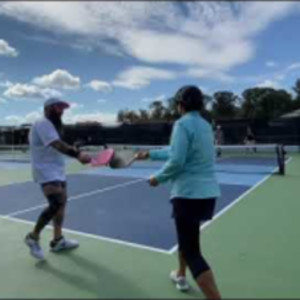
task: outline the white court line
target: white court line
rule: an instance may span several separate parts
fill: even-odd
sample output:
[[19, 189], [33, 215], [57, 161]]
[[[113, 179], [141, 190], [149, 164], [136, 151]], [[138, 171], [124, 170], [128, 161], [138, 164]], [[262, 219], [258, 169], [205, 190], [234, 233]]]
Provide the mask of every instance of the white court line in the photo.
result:
[[[136, 248], [164, 254], [172, 254], [177, 250], [177, 245], [176, 245], [168, 251], [157, 248], [145, 246], [138, 244], [132, 243], [110, 238], [85, 233], [68, 229], [64, 229], [64, 231], [72, 233], [81, 236], [88, 237], [102, 241], [106, 241], [118, 244], [132, 247]], [[278, 166], [269, 175], [265, 177], [255, 185], [239, 197], [233, 202], [227, 206], [214, 216], [212, 220], [203, 224], [201, 227], [202, 230], [211, 224], [211, 223], [222, 215], [231, 208], [243, 198], [272, 176], [278, 169]], [[136, 180], [127, 182], [127, 183], [116, 185], [106, 188], [97, 190], [72, 197], [68, 198], [71, 200], [88, 196], [114, 189], [120, 187], [132, 184], [146, 180], [144, 179], [138, 179]], [[46, 205], [41, 205], [25, 210], [13, 213], [3, 216], [0, 215], [0, 218], [20, 223], [31, 224], [35, 224], [35, 222], [28, 221], [15, 218], [12, 216], [40, 208], [46, 206]], [[290, 162], [292, 158], [289, 158], [286, 163], [286, 164]], [[50, 224], [47, 228], [51, 228]]]
[[[67, 232], [82, 236], [100, 240], [128, 246], [141, 249], [159, 253], [168, 254], [168, 251], [161, 249], [157, 248], [128, 242], [111, 238], [109, 238], [92, 234], [85, 233], [64, 228], [64, 231]], [[69, 201], [101, 193], [134, 184], [140, 182], [145, 181], [145, 179], [139, 179], [131, 181], [121, 184], [115, 185], [105, 188], [96, 190], [91, 192], [85, 193], [75, 196], [69, 198]], [[0, 216], [3, 219], [25, 224], [35, 224], [35, 222], [14, 218], [15, 216], [32, 211], [48, 205], [46, 204], [35, 206], [30, 208], [5, 215]], [[52, 226], [48, 225], [47, 228], [52, 228]]]
[[[278, 167], [276, 167], [271, 173], [263, 178], [259, 182], [254, 185], [249, 189], [241, 195], [235, 200], [227, 206], [225, 207], [216, 214], [212, 219], [212, 220], [206, 222], [200, 226], [200, 230], [202, 230], [209, 226], [214, 221], [224, 214], [225, 213], [249, 194], [259, 186], [265, 182], [267, 180], [277, 171], [278, 171]], [[172, 254], [177, 250], [178, 246], [177, 244], [168, 251], [169, 254]], [[286, 164], [288, 164], [292, 159], [293, 158], [289, 158], [285, 163]]]
[[[116, 239], [110, 238], [105, 237], [92, 234], [90, 234], [79, 231], [72, 230], [64, 228], [63, 231], [66, 232], [80, 236], [86, 237], [102, 241], [109, 242], [116, 244], [127, 246], [135, 248], [149, 251], [164, 254], [169, 254], [168, 251], [158, 248], [147, 246], [142, 245], [124, 241]], [[7, 216], [1, 216], [0, 214], [0, 218], [11, 221], [24, 224], [30, 225], [34, 225], [36, 223], [35, 222], [16, 218]], [[47, 229], [51, 229], [54, 228], [50, 225], [46, 226]]]
[[[99, 189], [89, 192], [81, 194], [71, 197], [68, 198], [68, 202], [70, 202], [73, 200], [79, 199], [85, 197], [91, 196], [97, 194], [103, 193], [109, 191], [119, 188], [134, 184], [140, 182], [145, 181], [145, 179], [138, 179], [124, 183], [110, 186], [105, 188]], [[18, 215], [36, 210], [40, 208], [45, 207], [49, 204], [45, 203], [40, 205], [35, 206], [22, 210], [17, 211], [12, 213], [10, 213], [2, 217], [13, 217]]]

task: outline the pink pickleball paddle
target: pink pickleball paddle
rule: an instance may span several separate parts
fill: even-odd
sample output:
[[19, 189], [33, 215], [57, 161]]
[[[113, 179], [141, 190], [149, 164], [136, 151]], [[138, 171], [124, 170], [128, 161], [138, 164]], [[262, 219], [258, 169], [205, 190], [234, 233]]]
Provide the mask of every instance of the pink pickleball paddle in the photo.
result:
[[108, 165], [111, 160], [113, 157], [115, 152], [114, 149], [109, 149], [111, 148], [100, 151], [96, 156], [94, 156], [91, 160], [91, 164], [93, 167], [97, 166], [101, 166]]

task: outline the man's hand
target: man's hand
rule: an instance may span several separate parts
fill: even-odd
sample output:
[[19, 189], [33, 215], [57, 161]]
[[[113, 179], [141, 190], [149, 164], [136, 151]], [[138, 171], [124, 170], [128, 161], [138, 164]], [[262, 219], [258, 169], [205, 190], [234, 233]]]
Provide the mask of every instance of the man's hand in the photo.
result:
[[90, 155], [84, 152], [80, 152], [77, 148], [68, 144], [61, 140], [54, 140], [50, 145], [58, 151], [64, 154], [74, 158], [81, 162], [82, 164], [86, 164], [90, 163], [91, 159]]
[[155, 177], [150, 177], [148, 181], [148, 183], [151, 185], [149, 186], [155, 187], [159, 185], [159, 183]]

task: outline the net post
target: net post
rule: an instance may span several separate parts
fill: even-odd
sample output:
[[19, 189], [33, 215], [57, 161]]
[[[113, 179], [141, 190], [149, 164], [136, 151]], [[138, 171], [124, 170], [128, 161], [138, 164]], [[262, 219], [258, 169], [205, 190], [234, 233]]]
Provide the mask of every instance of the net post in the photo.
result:
[[284, 146], [285, 145], [280, 144], [276, 145], [277, 161], [278, 161], [279, 173], [281, 175], [285, 175], [285, 153]]

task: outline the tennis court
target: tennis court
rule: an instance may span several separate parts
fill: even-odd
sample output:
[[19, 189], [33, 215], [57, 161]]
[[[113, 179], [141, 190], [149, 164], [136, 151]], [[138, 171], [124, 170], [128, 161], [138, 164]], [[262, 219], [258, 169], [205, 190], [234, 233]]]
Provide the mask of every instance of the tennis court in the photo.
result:
[[[2, 242], [0, 249], [0, 298], [198, 298], [204, 297], [188, 275], [194, 289], [186, 295], [178, 292], [168, 278], [169, 271], [176, 266], [176, 238], [171, 217], [171, 207], [168, 201], [169, 185], [150, 188], [145, 180], [161, 166], [162, 162], [137, 162], [125, 169], [96, 168], [82, 167], [75, 162], [68, 164], [68, 182], [69, 200], [65, 226], [67, 236], [80, 240], [80, 248], [71, 252], [58, 254], [46, 253], [47, 261], [37, 263], [29, 254], [22, 238], [32, 227], [38, 215], [46, 203], [38, 186], [31, 181], [30, 165], [25, 162], [0, 161], [0, 237]], [[284, 177], [273, 173], [278, 169], [277, 157], [258, 151], [258, 153], [241, 153], [237, 155], [222, 155], [217, 164], [217, 174], [223, 196], [218, 200], [214, 220], [203, 225], [203, 250], [214, 270], [223, 298], [299, 298], [300, 292], [298, 281], [300, 274], [300, 264], [297, 258], [300, 248], [297, 229], [299, 225], [298, 213], [300, 206], [299, 201], [300, 157], [298, 153], [289, 153]], [[51, 236], [51, 227], [44, 232], [42, 245], [46, 251]]]

